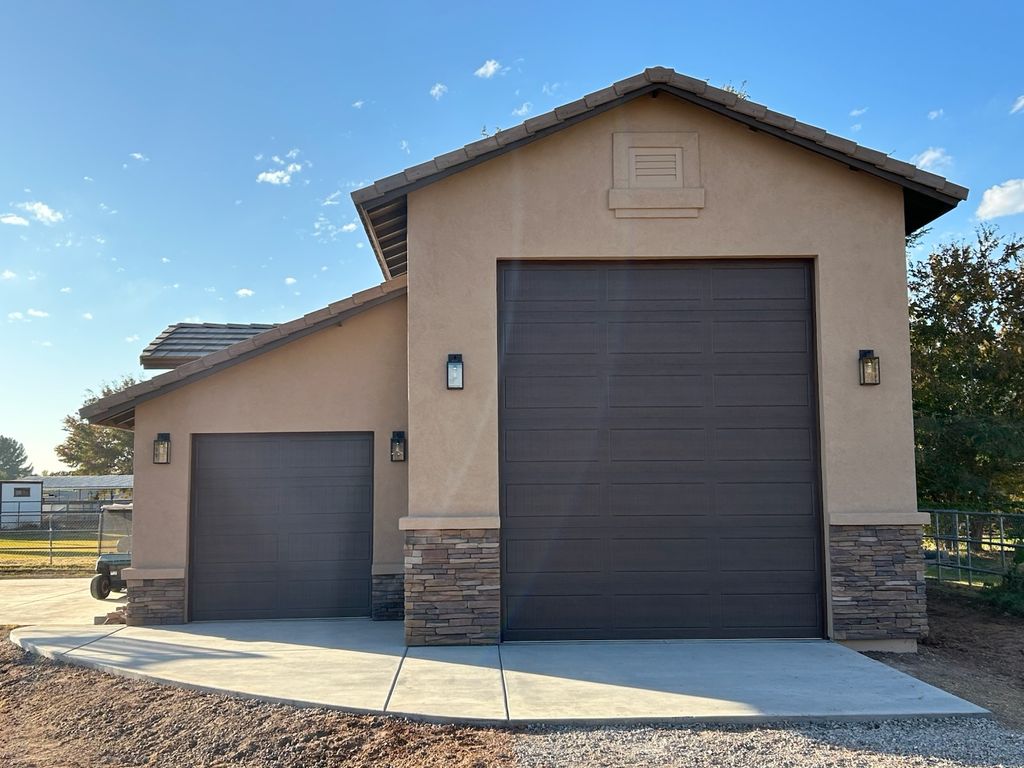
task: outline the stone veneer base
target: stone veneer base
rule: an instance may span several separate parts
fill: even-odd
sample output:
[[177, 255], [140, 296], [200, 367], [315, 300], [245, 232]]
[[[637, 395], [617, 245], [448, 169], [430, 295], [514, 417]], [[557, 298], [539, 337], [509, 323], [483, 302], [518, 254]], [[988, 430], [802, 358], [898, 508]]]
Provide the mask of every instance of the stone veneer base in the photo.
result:
[[372, 575], [371, 600], [371, 618], [378, 621], [385, 620], [401, 620], [404, 615], [404, 575], [400, 574], [376, 574]]
[[128, 579], [127, 586], [126, 623], [131, 626], [140, 626], [184, 623], [185, 609], [185, 579], [148, 579], [136, 580]]
[[917, 525], [831, 525], [830, 530], [831, 588], [833, 620], [833, 639], [841, 641], [888, 640], [917, 640], [927, 636], [927, 621], [923, 554], [921, 546], [922, 527]]
[[409, 646], [495, 644], [500, 638], [500, 604], [499, 529], [406, 530], [404, 591], [405, 597], [405, 640]]

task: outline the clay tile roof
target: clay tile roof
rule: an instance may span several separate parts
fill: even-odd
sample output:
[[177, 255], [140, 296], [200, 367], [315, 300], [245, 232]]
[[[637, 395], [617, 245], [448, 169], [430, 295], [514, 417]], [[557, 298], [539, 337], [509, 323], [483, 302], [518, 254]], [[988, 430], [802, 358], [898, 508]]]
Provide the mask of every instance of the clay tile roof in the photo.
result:
[[236, 328], [264, 328], [257, 333], [251, 333], [232, 343], [178, 365], [171, 370], [92, 403], [79, 411], [80, 415], [91, 423], [124, 428], [134, 427], [134, 413], [136, 405], [320, 330], [339, 323], [370, 308], [405, 295], [407, 288], [407, 280], [403, 275], [281, 325], [253, 326], [232, 326]]
[[147, 346], [140, 356], [140, 362], [144, 369], [173, 369], [182, 364], [240, 342], [274, 327], [272, 324], [177, 323], [168, 327]]
[[382, 179], [351, 194], [386, 279], [406, 272], [407, 265], [406, 196], [409, 192], [524, 145], [645, 94], [662, 91], [845, 164], [904, 187], [905, 225], [908, 235], [967, 199], [968, 189], [873, 150], [750, 101], [665, 67], [653, 67], [505, 130]]

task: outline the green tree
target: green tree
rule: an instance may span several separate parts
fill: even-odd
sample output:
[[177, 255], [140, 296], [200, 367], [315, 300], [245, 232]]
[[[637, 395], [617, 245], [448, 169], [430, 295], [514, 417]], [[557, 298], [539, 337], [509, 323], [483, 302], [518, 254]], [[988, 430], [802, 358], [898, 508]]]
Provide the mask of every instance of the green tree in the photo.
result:
[[23, 444], [13, 438], [0, 435], [0, 480], [10, 480], [33, 474], [33, 467], [28, 462]]
[[975, 240], [942, 244], [924, 259], [909, 266], [910, 312], [918, 491], [922, 502], [954, 506], [999, 508], [1010, 502], [1024, 500], [1024, 260], [1024, 241], [1018, 236], [1003, 238], [993, 227], [983, 226], [977, 229]]
[[[129, 474], [133, 473], [133, 432], [121, 429], [91, 425], [76, 413], [64, 417], [63, 429], [68, 435], [55, 450], [60, 459], [72, 469], [71, 475]], [[115, 382], [103, 384], [99, 394], [87, 390], [84, 406], [103, 398], [116, 393], [138, 382], [134, 377], [125, 376]]]

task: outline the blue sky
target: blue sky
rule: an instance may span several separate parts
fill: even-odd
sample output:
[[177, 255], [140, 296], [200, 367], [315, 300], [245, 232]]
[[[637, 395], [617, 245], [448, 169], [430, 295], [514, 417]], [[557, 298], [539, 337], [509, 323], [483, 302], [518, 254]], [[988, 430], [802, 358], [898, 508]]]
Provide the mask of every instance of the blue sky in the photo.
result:
[[971, 199], [933, 227], [933, 240], [971, 233], [986, 190], [992, 189], [981, 213], [1009, 233], [1024, 229], [1024, 70], [1019, 57], [1024, 10], [1021, 3], [647, 3], [642, 35], [621, 3], [204, 3], [5, 2], [0, 16], [0, 319], [0, 432], [23, 441], [37, 470], [61, 468], [52, 449], [62, 438], [60, 419], [80, 406], [85, 390], [128, 373], [139, 375], [140, 349], [167, 325], [176, 321], [282, 322], [378, 282], [382, 279], [348, 196], [354, 188], [505, 127], [651, 66], [664, 65], [717, 84], [744, 82], [753, 100], [930, 169], [971, 188]]

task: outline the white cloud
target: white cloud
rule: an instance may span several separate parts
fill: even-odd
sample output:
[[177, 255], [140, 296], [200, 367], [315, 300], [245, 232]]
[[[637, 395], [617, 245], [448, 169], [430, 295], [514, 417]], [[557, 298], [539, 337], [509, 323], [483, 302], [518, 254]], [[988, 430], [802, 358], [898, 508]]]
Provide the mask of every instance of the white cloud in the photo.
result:
[[364, 243], [360, 241], [356, 243], [356, 247], [361, 249], [362, 248], [364, 247]]
[[149, 162], [149, 158], [142, 153], [138, 152], [134, 152], [129, 154], [130, 158], [138, 162]]
[[263, 153], [259, 153], [253, 156], [254, 161], [261, 161], [264, 157]]
[[488, 59], [474, 72], [474, 76], [485, 79], [489, 79], [503, 70], [499, 61], [492, 59]]
[[948, 154], [944, 148], [930, 147], [910, 159], [912, 163], [925, 170], [931, 171], [938, 170], [951, 165], [952, 161], [952, 157]]
[[72, 292], [72, 288], [69, 286], [65, 286], [67, 287], [62, 287], [59, 292], [65, 294], [69, 294]]
[[137, 342], [140, 338], [138, 334], [132, 334], [124, 338], [124, 341], [128, 343]]
[[348, 233], [353, 232], [357, 229], [357, 224], [353, 222], [345, 224], [341, 226], [341, 231]]
[[91, 312], [86, 312], [82, 314], [82, 318], [88, 321], [93, 320], [94, 316]]
[[31, 214], [36, 220], [44, 224], [51, 225], [63, 221], [64, 217], [63, 213], [54, 210], [44, 203], [39, 201], [34, 201], [17, 204], [16, 207]]
[[46, 348], [54, 347], [53, 346], [53, 342], [48, 340], [43, 340], [45, 341], [39, 342], [39, 346]]
[[356, 109], [361, 109], [364, 105], [366, 100], [360, 99], [354, 102], [353, 102], [351, 106]]
[[939, 108], [929, 111], [927, 114], [927, 118], [932, 121], [940, 118], [944, 116], [944, 108]]
[[253, 296], [255, 292], [248, 288], [239, 288], [235, 293], [237, 297], [243, 298], [247, 298]]
[[17, 277], [16, 273], [9, 269], [5, 269], [0, 275], [0, 279], [7, 280], [13, 279]]
[[342, 194], [341, 190], [337, 190], [326, 197], [321, 203], [322, 206], [331, 206], [338, 205], [341, 203], [339, 199]]
[[289, 277], [284, 278], [284, 284], [287, 285], [293, 285], [297, 283], [297, 279], [293, 277], [289, 276]]
[[167, 257], [161, 257], [161, 263], [166, 264], [170, 263], [171, 261], [172, 260]]
[[400, 150], [404, 152], [408, 155], [411, 151], [410, 146], [408, 140], [402, 139], [399, 145]]
[[45, 311], [32, 308], [27, 309], [27, 313], [30, 317], [41, 318], [45, 318], [49, 316], [49, 313]]
[[105, 238], [103, 236], [99, 235], [95, 235], [94, 234], [93, 239], [97, 244], [102, 245], [106, 243], [107, 242]]
[[554, 96], [558, 90], [562, 87], [562, 83], [558, 82], [551, 83], [545, 82], [542, 87], [541, 90], [544, 95], [550, 96]]
[[286, 153], [286, 157], [290, 159], [296, 159], [301, 152], [298, 148], [292, 148]]
[[266, 171], [259, 173], [256, 179], [258, 183], [267, 183], [273, 185], [289, 185], [292, 177], [291, 173], [283, 170], [276, 170], [274, 171]]
[[1024, 213], [1024, 179], [1011, 179], [987, 189], [983, 194], [982, 199], [976, 213], [978, 218], [984, 220], [1015, 214]]
[[108, 205], [103, 202], [99, 202], [98, 206], [100, 210], [111, 215], [117, 214], [119, 210], [110, 208]]
[[93, 182], [94, 180], [92, 177], [88, 176], [83, 176], [83, 180], [87, 182]]
[[209, 293], [216, 293], [217, 290], [216, 287], [210, 286], [205, 288], [204, 287], [204, 292]]
[[0, 215], [0, 224], [19, 226], [28, 226], [29, 224], [28, 220], [16, 214], [10, 213]]
[[861, 123], [856, 123], [849, 128], [853, 132], [857, 132], [861, 131], [863, 127]]
[[863, 107], [861, 108], [856, 108], [851, 110], [848, 116], [854, 117], [858, 117], [864, 114], [868, 111], [869, 107]]
[[521, 117], [526, 116], [531, 111], [532, 107], [531, 102], [524, 102], [521, 106], [512, 110], [512, 114]]
[[323, 272], [328, 271], [328, 266], [324, 265], [323, 264], [320, 268], [320, 271]]
[[436, 82], [429, 90], [430, 95], [436, 100], [440, 100], [448, 91], [448, 87], [444, 84], [440, 82]]
[[24, 313], [16, 311], [14, 312], [8, 312], [7, 317], [9, 322], [16, 322], [25, 320]]
[[1024, 110], [1024, 95], [1020, 95], [1014, 102], [1010, 110], [1010, 114], [1015, 114]]

